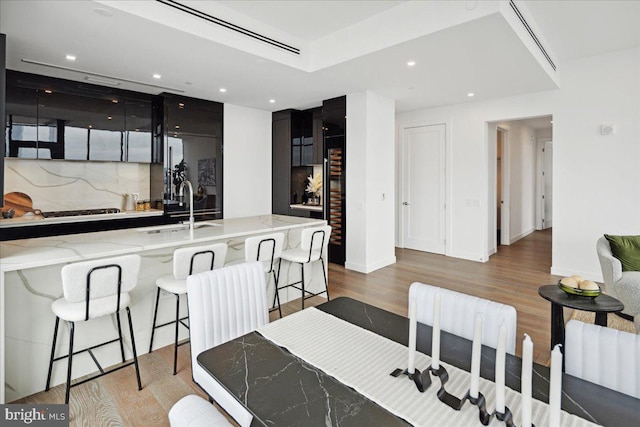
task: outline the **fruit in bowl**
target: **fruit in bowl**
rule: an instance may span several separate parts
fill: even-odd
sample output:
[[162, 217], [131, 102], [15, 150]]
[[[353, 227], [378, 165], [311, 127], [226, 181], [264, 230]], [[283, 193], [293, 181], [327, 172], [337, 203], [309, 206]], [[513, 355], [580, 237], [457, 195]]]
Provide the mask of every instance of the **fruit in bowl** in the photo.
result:
[[601, 290], [597, 283], [590, 280], [586, 280], [578, 275], [574, 275], [562, 278], [559, 282], [558, 286], [567, 293], [572, 295], [576, 295], [593, 297], [600, 296]]

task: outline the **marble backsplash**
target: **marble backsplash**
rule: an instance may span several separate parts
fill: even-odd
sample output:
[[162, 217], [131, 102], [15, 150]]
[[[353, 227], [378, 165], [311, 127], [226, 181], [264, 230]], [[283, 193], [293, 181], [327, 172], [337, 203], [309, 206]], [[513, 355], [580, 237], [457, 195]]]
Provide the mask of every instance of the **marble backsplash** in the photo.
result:
[[33, 208], [48, 211], [105, 208], [116, 208], [123, 209], [124, 193], [138, 193], [141, 200], [150, 200], [150, 165], [141, 163], [101, 162], [93, 162], [54, 160], [34, 160], [5, 158], [4, 183], [4, 192], [22, 192], [28, 194], [33, 202]]

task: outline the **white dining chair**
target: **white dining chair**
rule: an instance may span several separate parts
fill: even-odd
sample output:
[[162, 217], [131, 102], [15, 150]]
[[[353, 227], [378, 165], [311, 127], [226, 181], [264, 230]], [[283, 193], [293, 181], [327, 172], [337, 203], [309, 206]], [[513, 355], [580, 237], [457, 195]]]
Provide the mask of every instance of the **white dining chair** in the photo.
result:
[[[285, 288], [292, 287], [301, 291], [302, 310], [304, 307], [305, 300], [314, 296], [326, 293], [328, 301], [329, 299], [328, 284], [324, 259], [324, 253], [326, 253], [332, 230], [330, 225], [306, 228], [301, 232], [301, 240], [300, 247], [289, 249], [282, 252], [281, 259], [292, 263], [296, 263], [300, 265], [301, 280], [296, 282], [287, 284], [283, 286], [276, 288], [276, 293]], [[305, 289], [305, 280], [304, 267], [318, 261], [321, 261], [321, 266], [324, 279], [325, 290], [315, 293], [313, 293]]]
[[[180, 248], [174, 251], [173, 258], [173, 274], [160, 277], [156, 281], [157, 290], [154, 313], [149, 349], [152, 353], [155, 330], [162, 327], [175, 324], [173, 375], [177, 374], [177, 361], [178, 347], [189, 342], [188, 340], [179, 343], [179, 325], [183, 326], [188, 330], [189, 326], [185, 321], [189, 318], [188, 314], [180, 318], [180, 295], [186, 295], [187, 289], [186, 280], [188, 276], [197, 273], [223, 267], [225, 262], [226, 255], [228, 248], [225, 242], [201, 246]], [[162, 290], [174, 295], [176, 299], [176, 306], [175, 319], [161, 324], [157, 325], [157, 319], [160, 296]]]
[[515, 354], [516, 339], [517, 314], [514, 307], [489, 300], [426, 284], [415, 282], [409, 288], [409, 303], [415, 299], [417, 306], [416, 314], [418, 322], [429, 325], [433, 325], [433, 311], [435, 295], [439, 293], [441, 297], [441, 330], [472, 340], [474, 335], [475, 318], [478, 312], [483, 314], [482, 332], [482, 344], [493, 348], [497, 348], [500, 325], [504, 322], [506, 329], [506, 351], [511, 354]]
[[[61, 269], [63, 296], [52, 303], [51, 308], [56, 317], [51, 353], [45, 391], [49, 391], [54, 362], [68, 358], [65, 398], [65, 404], [69, 404], [70, 388], [100, 377], [133, 364], [135, 368], [138, 390], [142, 389], [135, 343], [134, 332], [129, 306], [131, 301], [129, 293], [136, 287], [142, 257], [136, 254], [81, 262], [66, 265]], [[113, 314], [117, 322], [118, 338], [79, 350], [74, 350], [75, 330], [75, 322], [84, 322]], [[88, 352], [101, 373], [71, 384], [73, 357], [82, 352]], [[94, 349], [119, 341], [122, 364], [112, 369], [105, 371], [93, 353]], [[68, 323], [70, 329], [68, 353], [63, 356], [55, 357], [59, 324], [61, 319]], [[120, 314], [121, 310], [126, 310], [129, 324], [133, 360], [125, 364], [125, 356]]]
[[640, 399], [640, 336], [635, 334], [571, 319], [566, 325], [564, 354], [565, 358], [565, 372], [569, 374]]
[[169, 421], [171, 427], [219, 427], [232, 426], [232, 424], [209, 402], [196, 395], [187, 395], [173, 405], [168, 414]]
[[209, 374], [197, 362], [197, 355], [208, 349], [248, 333], [269, 322], [264, 269], [262, 262], [251, 262], [226, 267], [193, 275], [187, 278], [187, 290], [190, 319], [192, 372], [194, 381], [231, 416], [242, 426], [249, 426], [253, 416]]
[[[245, 262], [261, 261], [264, 266], [264, 271], [267, 276], [271, 274], [274, 282], [274, 295], [272, 307], [269, 311], [278, 310], [280, 318], [282, 317], [281, 306], [278, 291], [277, 293], [281, 260], [280, 258], [283, 250], [284, 238], [284, 233], [280, 232], [250, 237], [245, 240]], [[276, 303], [277, 301], [277, 308], [274, 308]]]

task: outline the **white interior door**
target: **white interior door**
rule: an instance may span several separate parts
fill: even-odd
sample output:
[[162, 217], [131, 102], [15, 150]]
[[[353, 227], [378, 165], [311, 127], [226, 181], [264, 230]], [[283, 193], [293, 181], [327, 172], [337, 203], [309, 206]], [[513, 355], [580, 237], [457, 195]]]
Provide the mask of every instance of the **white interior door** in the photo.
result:
[[407, 248], [442, 254], [445, 252], [445, 124], [403, 128], [401, 141], [402, 157], [402, 230], [403, 246]]

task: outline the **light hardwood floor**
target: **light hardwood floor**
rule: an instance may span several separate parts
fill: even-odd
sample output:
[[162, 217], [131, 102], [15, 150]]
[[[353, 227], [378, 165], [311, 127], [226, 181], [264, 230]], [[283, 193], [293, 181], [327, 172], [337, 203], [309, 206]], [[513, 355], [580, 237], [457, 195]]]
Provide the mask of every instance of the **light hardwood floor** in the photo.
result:
[[[556, 282], [559, 278], [550, 274], [551, 258], [551, 230], [533, 232], [511, 246], [501, 246], [486, 264], [404, 249], [396, 249], [397, 263], [366, 275], [348, 270], [334, 264], [329, 264], [329, 286], [331, 297], [348, 296], [401, 315], [406, 315], [409, 284], [418, 281], [513, 305], [518, 313], [517, 335], [520, 339], [526, 331], [535, 343], [534, 358], [537, 363], [547, 364], [549, 359], [550, 327], [550, 304], [536, 294], [539, 286]], [[182, 397], [192, 393], [206, 396], [191, 380], [189, 347], [184, 345], [179, 348], [178, 375], [172, 376], [173, 348], [169, 346], [139, 357], [143, 390], [137, 391], [133, 366], [71, 389], [70, 415], [72, 426], [169, 426], [167, 414], [172, 405]], [[64, 386], [60, 385], [47, 392], [38, 393], [13, 403], [62, 403], [64, 399]], [[299, 310], [301, 302], [295, 301], [283, 306], [285, 315]], [[323, 301], [319, 298], [308, 301], [311, 306]], [[519, 341], [516, 352], [521, 354], [521, 345]]]

